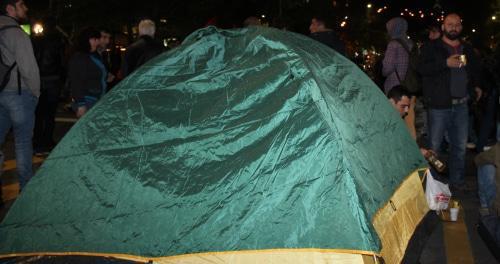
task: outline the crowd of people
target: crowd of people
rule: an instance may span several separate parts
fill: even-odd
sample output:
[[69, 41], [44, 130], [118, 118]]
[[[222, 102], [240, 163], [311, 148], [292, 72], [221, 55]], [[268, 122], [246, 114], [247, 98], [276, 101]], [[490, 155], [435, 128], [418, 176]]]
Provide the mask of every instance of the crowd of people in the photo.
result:
[[[383, 61], [383, 74], [386, 78], [383, 87], [394, 107], [401, 113], [411, 134], [418, 142], [425, 157], [430, 153], [436, 154], [442, 158], [448, 155], [448, 179], [453, 192], [464, 192], [473, 189], [465, 183], [465, 171], [467, 146], [479, 153], [475, 159], [478, 170], [478, 195], [480, 199], [480, 211], [482, 215], [499, 214], [500, 198], [495, 194], [500, 184], [495, 165], [498, 161], [496, 155], [498, 140], [499, 123], [496, 118], [498, 114], [498, 90], [500, 86], [498, 55], [480, 50], [461, 38], [462, 28], [462, 18], [456, 14], [450, 14], [445, 17], [441, 28], [433, 27], [429, 28], [429, 41], [418, 47], [407, 37], [407, 22], [399, 17], [390, 20], [387, 24], [387, 30], [391, 37]], [[408, 76], [412, 74], [417, 76], [414, 81]], [[440, 174], [434, 169], [433, 174]], [[420, 119], [424, 122], [415, 122]]]
[[[381, 88], [407, 125], [410, 134], [418, 143], [424, 156], [431, 154], [447, 159], [449, 179], [452, 190], [465, 191], [470, 187], [465, 184], [465, 158], [467, 146], [473, 146], [479, 154], [477, 158], [479, 190], [482, 210], [490, 214], [492, 208], [498, 213], [500, 202], [494, 203], [499, 180], [496, 168], [498, 145], [494, 145], [500, 135], [498, 119], [498, 99], [500, 83], [498, 57], [472, 46], [462, 38], [462, 19], [458, 14], [447, 14], [442, 25], [429, 27], [429, 40], [424, 43], [415, 43], [408, 37], [408, 23], [403, 17], [396, 17], [389, 20], [386, 25], [389, 40], [382, 63], [381, 75], [384, 80]], [[12, 66], [7, 74], [8, 80], [0, 93], [0, 147], [11, 127], [14, 133], [17, 168], [21, 191], [33, 174], [31, 160], [33, 153], [46, 154], [57, 144], [53, 138], [56, 111], [60, 102], [61, 95], [67, 91], [72, 99], [71, 108], [78, 118], [82, 117], [116, 82], [130, 74], [143, 64], [164, 51], [166, 47], [155, 38], [156, 24], [147, 18], [138, 23], [138, 39], [128, 47], [123, 55], [119, 67], [110, 64], [109, 46], [112, 35], [109, 30], [89, 27], [82, 30], [74, 42], [74, 51], [70, 57], [66, 52], [68, 43], [58, 32], [54, 21], [46, 21], [46, 29], [42, 38], [31, 38], [18, 26], [27, 21], [27, 8], [23, 0], [0, 0], [0, 44], [2, 48], [2, 64]], [[323, 43], [346, 57], [346, 46], [325, 17], [317, 15], [312, 17], [309, 29], [311, 38]], [[260, 26], [260, 20], [256, 17], [249, 17], [244, 22], [244, 26]], [[4, 156], [0, 153], [0, 165]]]
[[[155, 23], [149, 19], [141, 20], [138, 25], [138, 39], [128, 47], [117, 70], [110, 65], [109, 47], [111, 36], [109, 30], [90, 27], [82, 29], [74, 41], [73, 52], [68, 56], [68, 42], [56, 28], [55, 21], [47, 19], [43, 36], [31, 38], [19, 25], [28, 23], [28, 8], [23, 0], [0, 0], [0, 30], [1, 64], [2, 68], [0, 94], [0, 146], [2, 146], [8, 133], [12, 129], [15, 142], [16, 164], [21, 192], [33, 175], [32, 162], [32, 155], [47, 155], [55, 146], [54, 135], [56, 111], [64, 94], [68, 94], [71, 99], [70, 106], [77, 118], [82, 117], [118, 80], [127, 76], [139, 67], [165, 50], [165, 46], [154, 38], [156, 29]], [[4, 155], [0, 148], [0, 165], [4, 163]], [[3, 171], [0, 166], [0, 176]], [[0, 198], [0, 204], [4, 203]]]

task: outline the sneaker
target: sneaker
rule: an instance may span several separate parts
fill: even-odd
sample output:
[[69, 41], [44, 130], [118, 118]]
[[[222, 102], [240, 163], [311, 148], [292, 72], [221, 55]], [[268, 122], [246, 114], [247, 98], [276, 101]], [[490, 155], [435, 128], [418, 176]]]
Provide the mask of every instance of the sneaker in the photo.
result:
[[476, 148], [476, 144], [472, 142], [468, 142], [466, 145], [466, 148], [469, 149], [475, 149]]

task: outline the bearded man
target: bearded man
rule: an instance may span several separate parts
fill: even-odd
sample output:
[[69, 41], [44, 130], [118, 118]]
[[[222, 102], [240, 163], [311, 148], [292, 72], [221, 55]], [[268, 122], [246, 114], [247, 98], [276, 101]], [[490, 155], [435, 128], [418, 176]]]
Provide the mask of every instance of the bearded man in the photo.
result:
[[448, 162], [450, 181], [452, 189], [462, 191], [466, 189], [465, 180], [465, 164], [466, 144], [468, 133], [468, 100], [479, 100], [483, 92], [479, 89], [480, 78], [480, 70], [479, 59], [471, 46], [461, 41], [462, 23], [459, 15], [453, 13], [446, 16], [442, 25], [443, 34], [441, 38], [426, 43], [422, 48], [417, 69], [422, 77], [422, 83], [424, 99], [429, 110], [428, 115], [430, 147], [435, 153], [439, 152], [445, 133], [448, 133], [450, 141], [449, 157]]

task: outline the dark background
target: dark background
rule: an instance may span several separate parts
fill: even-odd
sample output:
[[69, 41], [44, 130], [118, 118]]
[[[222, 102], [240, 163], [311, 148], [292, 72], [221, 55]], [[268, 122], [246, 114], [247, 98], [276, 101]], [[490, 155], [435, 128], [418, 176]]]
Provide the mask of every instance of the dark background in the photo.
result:
[[[420, 10], [427, 14], [425, 18], [405, 16], [410, 25], [410, 36], [417, 38], [425, 38], [425, 30], [429, 24], [437, 23], [436, 18], [429, 16], [430, 12], [434, 12], [436, 17], [440, 13], [458, 12], [463, 18], [465, 35], [479, 43], [495, 39], [500, 29], [498, 21], [490, 20], [493, 14], [499, 14], [500, 0], [410, 0], [406, 1], [396, 0], [375, 0], [371, 1], [337, 0], [256, 0], [146, 0], [134, 1], [112, 0], [25, 0], [29, 6], [32, 22], [42, 22], [51, 18], [72, 37], [81, 28], [86, 26], [107, 27], [115, 33], [122, 33], [132, 39], [134, 34], [133, 28], [141, 18], [147, 17], [156, 20], [161, 38], [174, 36], [181, 39], [197, 29], [205, 26], [210, 21], [223, 28], [240, 27], [247, 16], [265, 16], [262, 21], [270, 25], [307, 35], [311, 16], [317, 13], [326, 14], [334, 23], [334, 29], [347, 41], [358, 47], [381, 47], [386, 44], [385, 22], [392, 17], [397, 16], [406, 8], [415, 13]], [[347, 24], [342, 29], [339, 25], [348, 15]], [[387, 7], [382, 13], [377, 13], [378, 8]], [[368, 3], [372, 3], [372, 8], [367, 8]], [[472, 28], [476, 29], [476, 33], [472, 33]]]

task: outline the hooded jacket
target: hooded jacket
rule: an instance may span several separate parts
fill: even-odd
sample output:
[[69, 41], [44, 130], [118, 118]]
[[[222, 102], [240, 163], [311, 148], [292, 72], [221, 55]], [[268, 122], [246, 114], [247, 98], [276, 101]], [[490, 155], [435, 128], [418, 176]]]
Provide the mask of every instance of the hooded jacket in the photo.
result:
[[[6, 29], [0, 32], [0, 44], [2, 59], [5, 64], [12, 65], [15, 61], [17, 65], [11, 73], [11, 78], [3, 92], [8, 91], [18, 91], [18, 69], [21, 77], [21, 89], [25, 90], [29, 89], [34, 96], [39, 97], [40, 93], [40, 82], [39, 69], [34, 54], [32, 44], [28, 35], [19, 27]], [[12, 25], [19, 26], [19, 23], [14, 18], [0, 14], [0, 27]]]
[[400, 42], [406, 43], [406, 46], [411, 50], [413, 47], [413, 42], [408, 39], [407, 33], [408, 25], [405, 19], [397, 17], [388, 21], [386, 24], [387, 31], [391, 39], [387, 46], [383, 62], [382, 74], [387, 77], [384, 83], [384, 90], [387, 94], [391, 88], [400, 84], [400, 78], [402, 82], [405, 78], [409, 63], [409, 55], [406, 49], [402, 46]]

